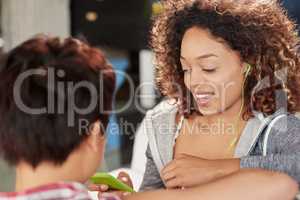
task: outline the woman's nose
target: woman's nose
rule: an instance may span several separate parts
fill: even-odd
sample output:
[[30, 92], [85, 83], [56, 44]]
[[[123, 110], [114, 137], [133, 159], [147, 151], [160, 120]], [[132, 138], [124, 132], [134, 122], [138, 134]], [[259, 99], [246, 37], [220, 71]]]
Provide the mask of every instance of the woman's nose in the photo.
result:
[[207, 80], [202, 71], [200, 70], [192, 70], [190, 76], [190, 82], [191, 86], [196, 85], [203, 84], [207, 82]]

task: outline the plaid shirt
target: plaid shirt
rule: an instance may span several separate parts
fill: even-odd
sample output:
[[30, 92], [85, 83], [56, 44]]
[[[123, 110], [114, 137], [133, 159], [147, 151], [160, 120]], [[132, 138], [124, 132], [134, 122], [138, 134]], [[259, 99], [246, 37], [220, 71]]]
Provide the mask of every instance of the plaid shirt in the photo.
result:
[[[0, 200], [92, 200], [92, 198], [89, 194], [87, 190], [82, 184], [73, 182], [74, 183], [60, 182], [58, 183], [57, 183], [41, 186], [31, 189], [26, 190], [21, 192], [9, 192], [1, 193], [0, 191]], [[120, 200], [119, 198], [114, 196], [107, 195], [102, 197], [101, 196], [100, 200]]]

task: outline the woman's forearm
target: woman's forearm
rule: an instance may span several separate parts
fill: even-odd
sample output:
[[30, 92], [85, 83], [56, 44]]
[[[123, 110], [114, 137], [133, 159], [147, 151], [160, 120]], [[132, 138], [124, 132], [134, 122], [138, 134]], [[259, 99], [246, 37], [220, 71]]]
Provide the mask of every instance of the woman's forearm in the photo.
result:
[[298, 190], [298, 186], [296, 181], [295, 181], [287, 175], [280, 173], [256, 169], [246, 169], [230, 175], [209, 183], [202, 185], [197, 188], [201, 194], [202, 199], [209, 199], [213, 200], [223, 198], [221, 199], [240, 200], [240, 199], [247, 200], [259, 199], [264, 200], [293, 200]]
[[161, 190], [134, 194], [126, 198], [126, 200], [174, 200], [178, 199], [191, 200], [217, 200], [221, 199], [236, 200], [251, 200], [255, 199], [266, 200], [292, 200], [295, 196], [298, 190], [298, 186], [296, 182], [287, 175], [283, 174], [260, 170], [242, 170], [238, 172], [212, 182], [188, 189], [182, 190]]

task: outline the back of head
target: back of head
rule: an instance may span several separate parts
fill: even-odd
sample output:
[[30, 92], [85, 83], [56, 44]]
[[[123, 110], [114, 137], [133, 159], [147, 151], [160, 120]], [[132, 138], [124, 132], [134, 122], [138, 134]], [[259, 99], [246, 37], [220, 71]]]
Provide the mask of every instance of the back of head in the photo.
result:
[[62, 41], [58, 38], [53, 38], [45, 36], [39, 36], [25, 42], [9, 52], [6, 63], [0, 74], [0, 153], [8, 161], [12, 164], [17, 164], [21, 161], [24, 161], [35, 167], [43, 161], [49, 161], [55, 164], [62, 164], [67, 158], [70, 153], [76, 149], [87, 136], [89, 126], [94, 122], [99, 120], [105, 129], [108, 122], [108, 117], [112, 102], [113, 92], [115, 85], [115, 75], [111, 67], [107, 62], [101, 51], [86, 44], [78, 40], [70, 38]]

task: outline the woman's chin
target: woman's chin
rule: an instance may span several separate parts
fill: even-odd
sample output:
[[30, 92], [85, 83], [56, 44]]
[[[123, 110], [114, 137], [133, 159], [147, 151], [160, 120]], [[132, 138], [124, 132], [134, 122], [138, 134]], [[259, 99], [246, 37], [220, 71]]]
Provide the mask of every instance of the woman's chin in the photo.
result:
[[214, 108], [216, 107], [208, 106], [199, 106], [198, 104], [198, 110], [201, 114], [205, 116], [212, 115], [219, 113], [218, 109]]
[[216, 110], [212, 111], [204, 110], [206, 111], [200, 111], [203, 116], [208, 116], [218, 114], [218, 112]]

